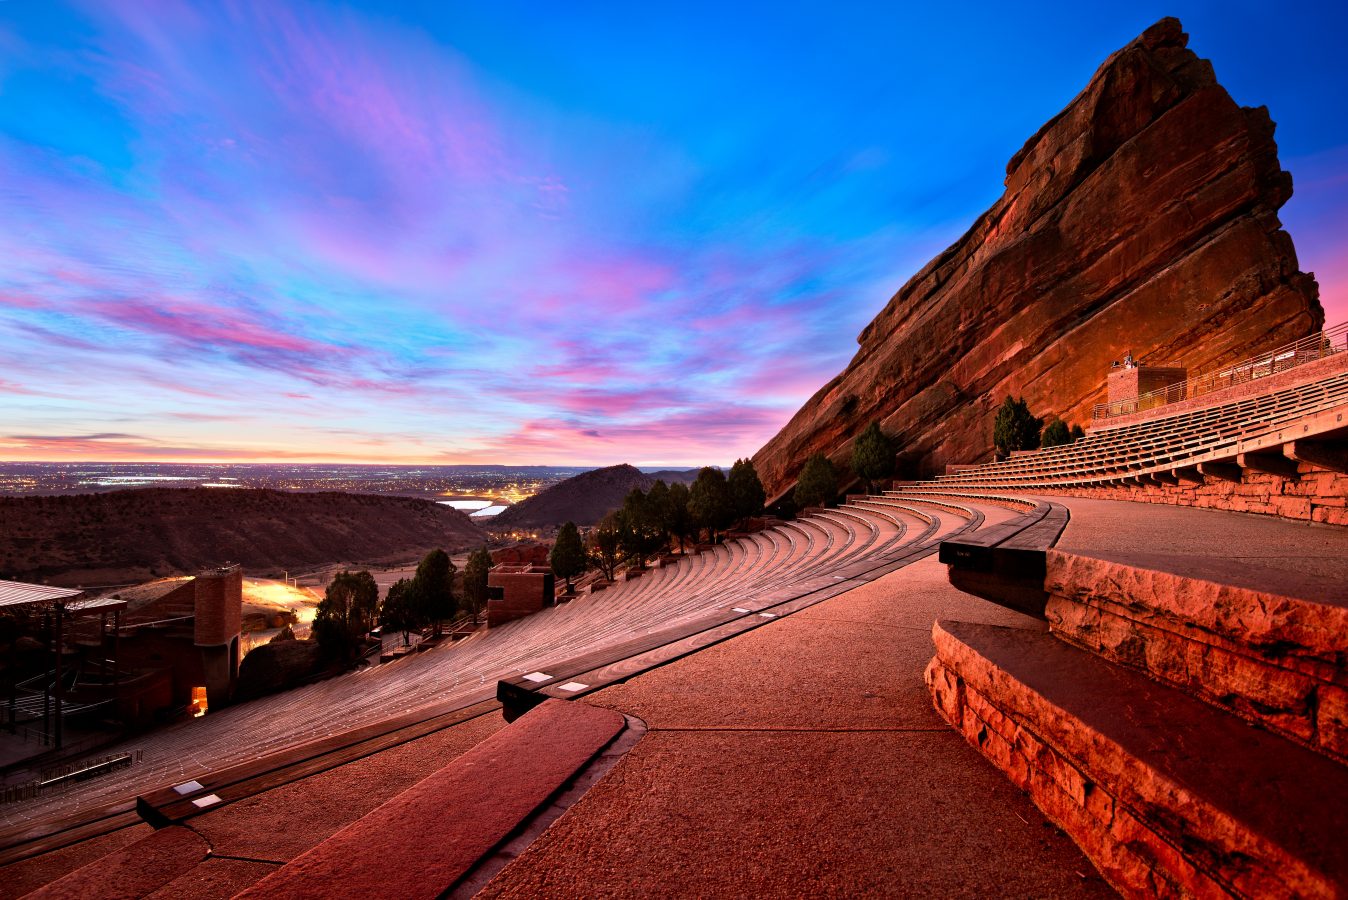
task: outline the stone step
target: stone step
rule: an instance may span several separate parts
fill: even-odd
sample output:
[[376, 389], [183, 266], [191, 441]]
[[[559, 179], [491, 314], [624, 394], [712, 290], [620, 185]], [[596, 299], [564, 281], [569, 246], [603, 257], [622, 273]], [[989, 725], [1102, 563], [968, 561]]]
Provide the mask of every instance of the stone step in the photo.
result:
[[1125, 667], [1101, 659], [1045, 632], [943, 621], [932, 628], [937, 652], [925, 675], [938, 712], [1072, 836], [1104, 876], [1126, 896], [1343, 897], [1348, 887], [1348, 768]]
[[1286, 735], [1340, 761], [1348, 761], [1348, 585], [1309, 572], [1297, 574], [1240, 561], [1182, 555], [1093, 552], [1089, 555], [1056, 549], [1047, 552], [1045, 586], [1048, 598], [1044, 613], [1054, 634], [1105, 658], [1134, 667], [1249, 720]]

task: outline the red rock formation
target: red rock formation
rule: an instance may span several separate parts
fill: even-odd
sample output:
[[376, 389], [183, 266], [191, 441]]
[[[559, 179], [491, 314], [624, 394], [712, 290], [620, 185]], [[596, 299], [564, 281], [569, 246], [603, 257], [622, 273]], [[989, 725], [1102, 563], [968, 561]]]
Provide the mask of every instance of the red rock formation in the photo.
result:
[[789, 488], [808, 455], [817, 451], [845, 463], [852, 438], [873, 418], [901, 440], [908, 472], [923, 476], [990, 457], [993, 410], [1007, 394], [1024, 395], [1033, 410], [1088, 424], [1092, 404], [1102, 401], [1109, 364], [1129, 351], [1148, 364], [1182, 364], [1193, 373], [1310, 334], [1324, 325], [1315, 281], [1298, 270], [1293, 244], [1275, 214], [1291, 194], [1291, 177], [1278, 166], [1272, 123], [1265, 108], [1241, 108], [1217, 82], [1209, 63], [1188, 50], [1179, 20], [1167, 17], [1106, 60], [1080, 95], [1030, 139], [1008, 164], [1005, 193], [961, 238], [911, 279], [859, 337], [860, 349], [845, 371], [824, 386], [753, 459], [772, 497]]

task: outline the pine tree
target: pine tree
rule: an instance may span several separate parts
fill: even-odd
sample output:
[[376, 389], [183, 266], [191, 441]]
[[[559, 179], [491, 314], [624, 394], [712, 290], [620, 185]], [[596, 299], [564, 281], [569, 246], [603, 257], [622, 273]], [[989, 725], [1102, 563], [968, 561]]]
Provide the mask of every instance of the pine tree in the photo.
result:
[[712, 467], [704, 467], [700, 471], [690, 491], [688, 510], [696, 527], [707, 529], [712, 543], [716, 542], [718, 532], [730, 524], [734, 518], [734, 511], [728, 485], [724, 475], [719, 469]]
[[465, 604], [475, 623], [477, 622], [487, 603], [489, 570], [493, 567], [490, 554], [485, 547], [472, 552], [465, 566], [463, 589]]
[[727, 481], [734, 518], [742, 523], [746, 520], [762, 513], [766, 496], [762, 483], [751, 460], [746, 458], [736, 460], [732, 467]]
[[693, 531], [695, 527], [689, 510], [690, 492], [687, 485], [677, 482], [669, 487], [665, 512], [665, 528], [678, 541], [680, 554], [684, 552], [684, 543]]
[[417, 586], [414, 580], [400, 579], [389, 588], [381, 609], [381, 621], [385, 629], [403, 633], [404, 647], [410, 644], [409, 634], [411, 630], [419, 629], [423, 623], [421, 615], [425, 604], [417, 594]]
[[859, 437], [853, 442], [851, 464], [854, 473], [866, 482], [868, 493], [874, 493], [874, 482], [889, 477], [894, 470], [897, 447], [894, 441], [882, 431], [877, 421], [872, 421]]
[[1023, 398], [1015, 399], [1008, 396], [997, 412], [993, 428], [993, 441], [999, 458], [1006, 458], [1012, 451], [1037, 449], [1039, 445], [1039, 435], [1042, 424], [1042, 420], [1032, 414]]
[[616, 569], [621, 551], [623, 525], [619, 511], [608, 514], [591, 532], [589, 538], [589, 553], [591, 561], [607, 581], [614, 581]]
[[588, 561], [578, 529], [573, 522], [568, 521], [561, 526], [549, 556], [550, 566], [555, 576], [564, 580], [568, 596], [573, 593], [572, 579], [584, 574], [588, 566]]
[[416, 587], [414, 598], [420, 602], [419, 618], [424, 622], [434, 623], [436, 635], [440, 634], [442, 620], [453, 619], [457, 612], [457, 599], [454, 594], [453, 585], [457, 568], [444, 550], [436, 549], [427, 554], [419, 564], [414, 579]]
[[662, 480], [657, 480], [647, 493], [646, 497], [652, 526], [658, 534], [658, 551], [663, 554], [668, 552], [671, 535], [670, 522], [670, 487]]
[[798, 508], [824, 506], [835, 498], [837, 491], [837, 481], [836, 472], [832, 463], [826, 456], [816, 453], [808, 459], [798, 479], [794, 494], [795, 503]]
[[379, 603], [378, 586], [368, 571], [353, 572], [342, 571], [337, 573], [326, 589], [324, 599], [319, 603], [312, 628], [314, 637], [318, 640], [325, 656], [349, 662], [363, 637], [373, 626]]

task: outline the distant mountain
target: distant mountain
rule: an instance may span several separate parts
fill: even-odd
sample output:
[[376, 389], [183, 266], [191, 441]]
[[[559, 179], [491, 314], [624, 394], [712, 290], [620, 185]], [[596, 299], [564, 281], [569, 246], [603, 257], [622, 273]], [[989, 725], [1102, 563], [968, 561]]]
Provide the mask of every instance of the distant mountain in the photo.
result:
[[401, 497], [331, 492], [290, 492], [258, 489], [150, 488], [75, 495], [0, 497], [0, 577], [65, 584], [114, 584], [184, 573], [227, 562], [242, 563], [246, 574], [265, 575], [338, 563], [365, 565], [409, 561], [436, 547], [453, 550], [484, 544], [489, 537], [463, 513], [432, 501]]
[[621, 507], [626, 494], [636, 487], [647, 490], [655, 483], [656, 478], [630, 465], [622, 464], [586, 472], [552, 485], [535, 495], [508, 508], [490, 521], [492, 529], [512, 528], [543, 529], [558, 526], [569, 520], [583, 526], [596, 524], [607, 512]]
[[662, 470], [644, 473], [653, 480], [662, 480], [671, 485], [678, 482], [690, 485], [696, 480], [700, 467], [687, 470]]

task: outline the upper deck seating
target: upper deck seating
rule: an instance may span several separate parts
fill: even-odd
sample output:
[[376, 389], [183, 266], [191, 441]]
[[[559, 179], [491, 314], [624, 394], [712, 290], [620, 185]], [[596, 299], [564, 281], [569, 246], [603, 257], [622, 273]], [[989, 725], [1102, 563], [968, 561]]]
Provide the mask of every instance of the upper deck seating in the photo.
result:
[[1224, 462], [1253, 447], [1277, 449], [1284, 441], [1341, 434], [1348, 430], [1348, 371], [1324, 379], [1209, 407], [1114, 427], [1096, 428], [1074, 444], [1014, 455], [1010, 459], [966, 468], [933, 479], [941, 487], [967, 486], [990, 487], [1072, 487], [1106, 483], [1128, 477], [1149, 475], [1170, 476], [1174, 471], [1203, 463]]

